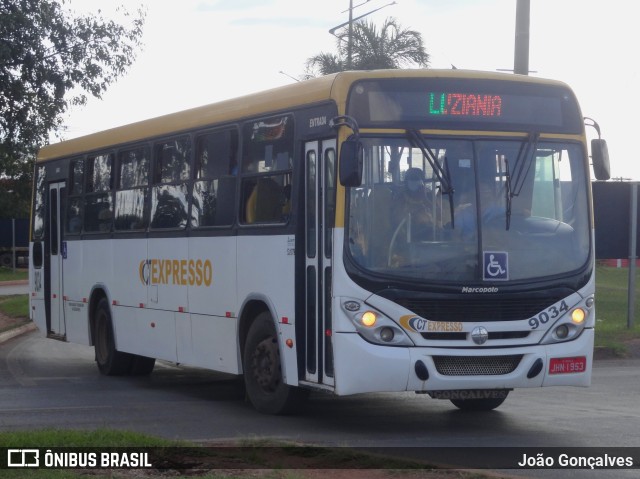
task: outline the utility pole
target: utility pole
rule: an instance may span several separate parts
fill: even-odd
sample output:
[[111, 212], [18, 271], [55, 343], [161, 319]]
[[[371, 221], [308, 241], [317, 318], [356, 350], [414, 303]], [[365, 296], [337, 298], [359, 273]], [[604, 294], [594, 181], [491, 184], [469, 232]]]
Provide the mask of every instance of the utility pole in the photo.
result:
[[529, 75], [529, 47], [530, 25], [530, 0], [517, 0], [516, 13], [515, 45], [514, 54], [514, 73], [518, 74]]
[[353, 25], [353, 0], [350, 0], [349, 11], [349, 22], [348, 27], [349, 29], [348, 33], [347, 64], [347, 70], [351, 70], [352, 66], [352, 47]]
[[352, 51], [353, 25], [354, 21], [359, 20], [369, 15], [386, 7], [397, 4], [396, 0], [366, 13], [355, 18], [353, 18], [353, 9], [361, 6], [369, 2], [371, 0], [366, 0], [362, 3], [353, 7], [353, 0], [350, 0], [349, 9], [349, 20], [337, 26], [330, 29], [329, 33], [340, 39], [340, 37], [334, 32], [341, 28], [348, 25], [347, 61], [347, 68], [349, 71], [352, 67]]

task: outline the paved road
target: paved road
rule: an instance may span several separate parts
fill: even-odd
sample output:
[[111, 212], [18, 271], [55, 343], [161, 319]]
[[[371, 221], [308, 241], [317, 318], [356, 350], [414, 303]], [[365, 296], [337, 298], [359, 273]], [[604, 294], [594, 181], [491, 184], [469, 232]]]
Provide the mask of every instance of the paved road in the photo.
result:
[[[558, 388], [515, 391], [498, 410], [483, 415], [458, 412], [448, 401], [438, 401], [416, 394], [374, 394], [339, 398], [320, 394], [312, 396], [305, 411], [295, 417], [273, 417], [259, 414], [240, 399], [234, 382], [227, 377], [203, 370], [160, 363], [149, 378], [115, 378], [99, 376], [94, 363], [92, 348], [43, 339], [36, 333], [29, 333], [0, 345], [0, 431], [47, 427], [64, 428], [88, 428], [107, 427], [140, 431], [169, 438], [196, 440], [267, 437], [329, 445], [404, 447], [411, 446], [640, 446], [640, 360], [599, 361], [594, 368], [593, 385], [589, 388]], [[597, 477], [637, 477], [637, 471], [607, 471]], [[526, 472], [525, 476], [558, 477], [557, 471]], [[577, 470], [561, 477], [584, 477]]]
[[27, 280], [22, 282], [0, 283], [0, 296], [10, 295], [25, 294], [29, 294], [29, 289]]

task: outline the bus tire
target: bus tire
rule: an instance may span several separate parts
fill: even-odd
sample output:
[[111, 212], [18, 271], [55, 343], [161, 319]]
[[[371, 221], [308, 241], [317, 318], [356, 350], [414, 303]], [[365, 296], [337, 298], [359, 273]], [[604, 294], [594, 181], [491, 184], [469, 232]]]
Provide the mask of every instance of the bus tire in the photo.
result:
[[285, 384], [282, 375], [281, 363], [277, 337], [272, 318], [268, 312], [261, 312], [251, 325], [247, 334], [243, 356], [244, 379], [247, 397], [256, 410], [262, 413], [279, 415], [293, 413], [304, 401], [307, 391]]
[[106, 298], [102, 298], [97, 305], [95, 313], [95, 358], [99, 370], [103, 375], [112, 376], [119, 376], [128, 374], [130, 371], [132, 360], [131, 354], [121, 352], [116, 350], [112, 322], [109, 305]]
[[134, 354], [132, 357], [129, 374], [133, 376], [147, 376], [151, 374], [154, 368], [156, 359], [144, 356]]
[[501, 405], [506, 399], [506, 395], [502, 398], [492, 398], [470, 399], [450, 399], [451, 402], [462, 411], [473, 411], [477, 412], [482, 411], [489, 411], [495, 409]]

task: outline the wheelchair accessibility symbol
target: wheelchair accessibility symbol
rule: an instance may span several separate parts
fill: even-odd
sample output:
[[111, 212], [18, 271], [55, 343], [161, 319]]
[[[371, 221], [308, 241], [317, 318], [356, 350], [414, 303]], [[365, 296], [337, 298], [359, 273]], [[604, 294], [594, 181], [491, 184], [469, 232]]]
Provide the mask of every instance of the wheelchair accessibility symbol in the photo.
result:
[[505, 281], [509, 279], [508, 270], [508, 252], [501, 252], [485, 251], [483, 254], [483, 280], [488, 281]]

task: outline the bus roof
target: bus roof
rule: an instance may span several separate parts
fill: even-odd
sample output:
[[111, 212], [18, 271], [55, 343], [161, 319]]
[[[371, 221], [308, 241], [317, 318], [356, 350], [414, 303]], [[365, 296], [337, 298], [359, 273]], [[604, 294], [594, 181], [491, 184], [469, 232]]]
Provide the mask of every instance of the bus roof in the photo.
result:
[[340, 113], [344, 111], [346, 100], [350, 85], [357, 80], [363, 79], [412, 77], [497, 79], [497, 80], [520, 81], [564, 85], [560, 82], [504, 73], [452, 70], [407, 69], [408, 70], [384, 70], [343, 72], [312, 79], [240, 97], [133, 123], [50, 145], [41, 148], [36, 161], [40, 162], [77, 155], [110, 147], [223, 123], [243, 120], [250, 117], [331, 100], [336, 101]]

